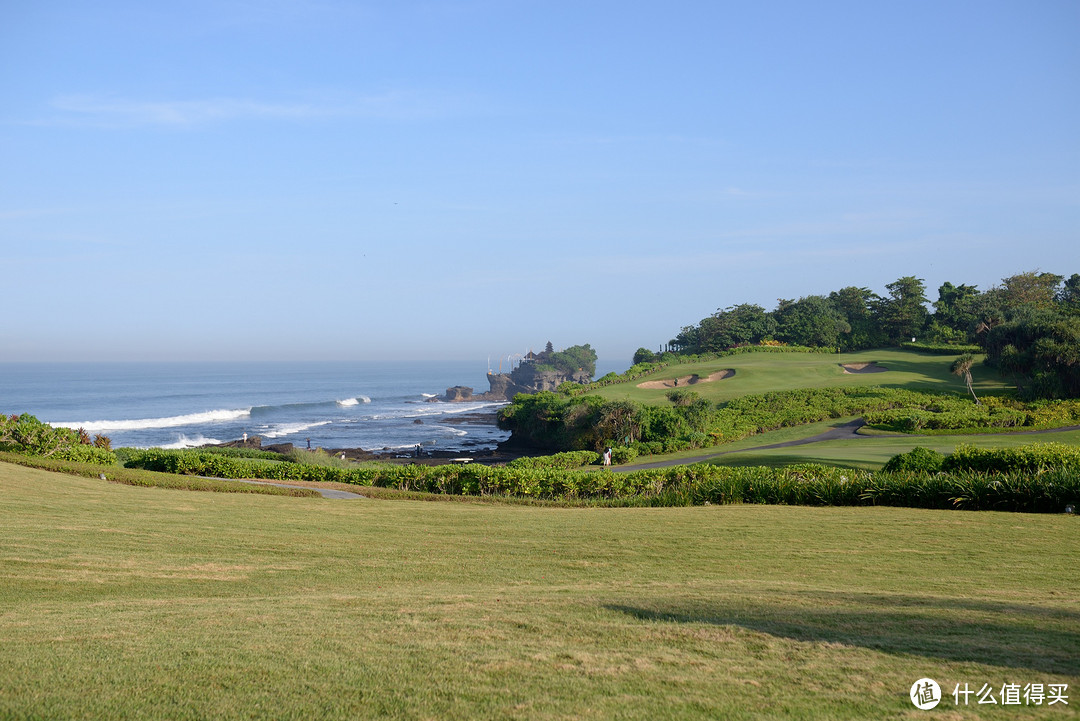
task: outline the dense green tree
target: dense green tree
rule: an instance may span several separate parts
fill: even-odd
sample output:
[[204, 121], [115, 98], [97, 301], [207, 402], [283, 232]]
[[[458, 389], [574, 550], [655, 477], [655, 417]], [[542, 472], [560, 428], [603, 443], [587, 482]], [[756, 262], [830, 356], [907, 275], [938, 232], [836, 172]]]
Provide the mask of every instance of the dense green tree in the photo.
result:
[[595, 367], [597, 356], [590, 344], [572, 346], [557, 352], [546, 351], [540, 355], [538, 368], [549, 368], [568, 375], [575, 375], [584, 371], [591, 378], [595, 373]]
[[1002, 279], [1002, 285], [1005, 306], [1012, 308], [1028, 305], [1041, 309], [1048, 309], [1053, 307], [1058, 293], [1057, 290], [1063, 279], [1063, 276], [1047, 273], [1039, 273], [1032, 270]]
[[877, 347], [885, 343], [884, 335], [875, 320], [874, 309], [880, 301], [880, 297], [868, 289], [851, 286], [830, 293], [828, 300], [850, 327], [850, 333], [842, 338], [843, 346], [850, 349], [857, 349]]
[[1066, 313], [1080, 313], [1080, 274], [1074, 274], [1064, 281], [1057, 297], [1058, 302]]
[[632, 401], [626, 400], [615, 400], [603, 404], [600, 408], [597, 426], [599, 433], [597, 440], [599, 444], [613, 441], [622, 444], [628, 444], [641, 439], [642, 425], [642, 407]]
[[1080, 317], [1065, 314], [1055, 308], [1043, 309], [1032, 303], [1013, 311], [1010, 319], [989, 330], [985, 337], [986, 362], [1004, 375], [1013, 376], [1021, 393], [1027, 397], [1046, 398], [1080, 398]]
[[777, 321], [776, 338], [794, 345], [835, 348], [839, 344], [841, 335], [851, 334], [852, 327], [836, 307], [825, 296], [811, 295], [794, 302], [781, 300], [774, 314]]
[[894, 343], [906, 341], [919, 336], [926, 327], [929, 320], [929, 313], [926, 307], [925, 285], [924, 281], [913, 276], [905, 276], [885, 286], [890, 296], [880, 301], [877, 306], [877, 319], [889, 340]]
[[976, 304], [980, 294], [977, 287], [964, 284], [955, 287], [951, 282], [945, 282], [938, 290], [938, 300], [934, 302], [934, 321], [942, 326], [965, 334], [973, 331], [977, 321], [977, 309]]
[[657, 358], [657, 354], [647, 348], [641, 347], [633, 354], [632, 365], [637, 365], [643, 363], [649, 363], [656, 362]]
[[693, 353], [698, 352], [700, 336], [699, 326], [683, 326], [676, 337], [669, 341], [669, 345], [674, 348], [679, 352]]
[[976, 341], [983, 345], [986, 341], [986, 334], [1006, 321], [1009, 309], [1006, 303], [1006, 297], [1002, 288], [994, 287], [979, 296], [973, 303], [973, 308], [975, 315], [975, 327]]
[[702, 320], [698, 327], [697, 352], [721, 351], [735, 346], [756, 343], [772, 337], [776, 328], [776, 320], [760, 306], [755, 304], [742, 304], [720, 310], [713, 315]]

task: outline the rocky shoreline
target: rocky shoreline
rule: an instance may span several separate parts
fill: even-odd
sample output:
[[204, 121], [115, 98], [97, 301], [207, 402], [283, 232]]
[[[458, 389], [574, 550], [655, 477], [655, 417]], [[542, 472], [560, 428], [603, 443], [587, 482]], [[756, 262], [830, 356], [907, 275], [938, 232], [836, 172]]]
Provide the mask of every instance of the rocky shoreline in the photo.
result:
[[[405, 449], [322, 448], [330, 455], [354, 461], [382, 461], [396, 463], [409, 463], [425, 465], [445, 465], [456, 459], [469, 458], [473, 462], [489, 465], [504, 464], [526, 454], [524, 449], [512, 443], [512, 439], [507, 439], [492, 449], [489, 444], [477, 440], [475, 448], [470, 448], [468, 441], [458, 450], [437, 450], [420, 448], [420, 455]], [[441, 424], [455, 426], [484, 425], [495, 426], [497, 417], [497, 409], [483, 409], [440, 419]], [[217, 444], [208, 444], [204, 447], [246, 448], [287, 454], [298, 447], [291, 443], [263, 444], [260, 437], [252, 436], [246, 439], [240, 439]]]

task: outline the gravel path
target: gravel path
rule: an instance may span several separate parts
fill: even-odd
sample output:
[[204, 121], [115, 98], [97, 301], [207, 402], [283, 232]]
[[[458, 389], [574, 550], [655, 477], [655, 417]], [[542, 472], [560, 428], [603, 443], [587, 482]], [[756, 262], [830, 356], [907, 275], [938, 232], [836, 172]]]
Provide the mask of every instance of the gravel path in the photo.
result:
[[318, 491], [324, 498], [339, 499], [363, 499], [368, 497], [347, 491], [317, 488], [309, 486], [304, 486], [273, 482], [242, 479], [215, 479], [218, 480], [227, 480], [258, 485], [266, 485], [287, 488], [305, 488]]

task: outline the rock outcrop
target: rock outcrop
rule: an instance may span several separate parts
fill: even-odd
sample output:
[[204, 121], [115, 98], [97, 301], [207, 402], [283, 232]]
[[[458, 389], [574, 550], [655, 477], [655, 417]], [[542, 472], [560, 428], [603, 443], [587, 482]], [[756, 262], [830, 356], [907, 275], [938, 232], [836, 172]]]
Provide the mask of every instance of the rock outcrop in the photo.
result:
[[585, 384], [590, 382], [596, 361], [596, 354], [589, 345], [575, 346], [556, 352], [549, 341], [545, 350], [538, 354], [530, 351], [525, 357], [519, 356], [520, 364], [509, 373], [488, 373], [489, 391], [475, 395], [472, 388], [461, 386], [448, 388], [446, 394], [438, 400], [450, 402], [475, 401], [509, 401], [519, 393], [531, 394], [543, 391], [553, 391], [566, 381]]
[[441, 400], [448, 402], [461, 402], [475, 400], [474, 392], [473, 388], [464, 386], [456, 386], [448, 388], [444, 396]]
[[490, 387], [488, 391], [480, 394], [475, 394], [473, 388], [462, 386], [449, 387], [441, 400], [448, 402], [483, 401], [509, 401], [518, 393], [532, 394], [542, 391], [552, 391], [565, 382], [570, 381], [583, 384], [591, 381], [591, 375], [584, 371], [569, 374], [548, 370], [538, 370], [534, 364], [524, 363], [511, 373], [488, 373], [487, 377]]

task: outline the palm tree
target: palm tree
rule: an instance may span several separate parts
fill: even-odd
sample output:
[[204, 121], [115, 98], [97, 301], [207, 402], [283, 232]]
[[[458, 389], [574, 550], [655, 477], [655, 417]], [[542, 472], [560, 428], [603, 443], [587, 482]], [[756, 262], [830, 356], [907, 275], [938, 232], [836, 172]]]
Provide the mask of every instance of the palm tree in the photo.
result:
[[974, 362], [974, 358], [972, 354], [965, 354], [955, 360], [951, 367], [951, 372], [956, 375], [963, 377], [969, 391], [972, 395], [976, 404], [981, 404], [973, 389], [971, 370]]

